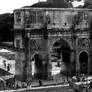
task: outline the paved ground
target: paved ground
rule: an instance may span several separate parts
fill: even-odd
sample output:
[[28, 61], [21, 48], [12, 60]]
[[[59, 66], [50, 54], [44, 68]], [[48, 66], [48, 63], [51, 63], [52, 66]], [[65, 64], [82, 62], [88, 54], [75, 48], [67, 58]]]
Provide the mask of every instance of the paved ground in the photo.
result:
[[[22, 89], [14, 90], [10, 90], [0, 91], [1, 92], [78, 92], [68, 87], [63, 87], [57, 86], [55, 87], [45, 87], [47, 88], [43, 87], [44, 88], [40, 87], [39, 88], [35, 87], [37, 88], [26, 89]], [[87, 91], [85, 90], [87, 89], [84, 89], [79, 92], [82, 92], [92, 92], [92, 89], [90, 89]]]
[[[1, 92], [77, 92], [75, 90], [69, 87], [69, 84], [64, 84], [66, 85], [59, 84], [61, 85], [53, 85], [45, 86], [33, 87], [29, 88], [31, 89], [27, 88], [20, 89], [14, 90], [6, 90], [0, 91]], [[86, 89], [83, 89], [79, 92], [92, 92], [92, 89], [89, 89], [89, 91], [86, 91]]]
[[68, 87], [68, 83], [67, 85], [59, 85], [45, 86], [37, 87], [33, 87], [29, 89], [24, 88], [24, 89], [13, 90], [9, 90], [1, 91], [0, 92], [76, 92], [74, 90]]
[[38, 89], [25, 91], [20, 91], [23, 92], [74, 92], [74, 90], [72, 89], [67, 88], [69, 87], [55, 87], [53, 88], [48, 88]]
[[[0, 91], [1, 92], [75, 92], [74, 89], [70, 88], [69, 85], [68, 83], [67, 85], [67, 81], [63, 82], [61, 82], [63, 81], [59, 79], [57, 80], [51, 81], [53, 80], [49, 81], [51, 80], [46, 81], [42, 81], [42, 86], [39, 86], [39, 81], [35, 81], [31, 83], [31, 86], [33, 86], [29, 89], [25, 88], [14, 90], [10, 90]], [[79, 82], [75, 84], [79, 85], [82, 84], [80, 83], [82, 82]], [[90, 91], [87, 92], [92, 92], [92, 90], [91, 88]], [[81, 92], [86, 92], [84, 88], [84, 91]], [[19, 84], [21, 84], [20, 82]], [[58, 85], [57, 86], [57, 84], [58, 84]]]

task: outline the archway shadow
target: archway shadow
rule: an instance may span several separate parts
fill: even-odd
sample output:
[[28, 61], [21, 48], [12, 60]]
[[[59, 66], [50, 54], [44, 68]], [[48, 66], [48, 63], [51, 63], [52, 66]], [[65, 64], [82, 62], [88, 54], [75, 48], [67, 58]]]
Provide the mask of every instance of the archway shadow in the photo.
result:
[[[52, 50], [52, 55], [51, 55], [55, 60], [53, 60], [52, 62], [53, 64], [53, 61], [57, 62], [58, 64], [58, 62], [61, 63], [61, 66], [60, 65], [61, 69], [60, 74], [62, 74], [66, 76], [73, 76], [73, 72], [75, 71], [71, 71], [76, 69], [72, 69], [76, 67], [71, 67], [71, 49], [69, 44], [66, 40], [60, 39], [61, 40], [57, 40], [53, 45]], [[62, 68], [64, 66], [63, 70]], [[62, 62], [63, 64], [62, 66]]]
[[87, 74], [88, 70], [88, 53], [84, 51], [82, 52], [81, 52], [79, 56], [80, 66], [80, 73], [82, 73]]
[[34, 57], [35, 66], [35, 70], [34, 79], [39, 79], [37, 80], [42, 79], [44, 80], [47, 79], [48, 73], [48, 68], [47, 70], [48, 66], [46, 62], [45, 64], [43, 63], [44, 61], [41, 55], [37, 54], [35, 54]]

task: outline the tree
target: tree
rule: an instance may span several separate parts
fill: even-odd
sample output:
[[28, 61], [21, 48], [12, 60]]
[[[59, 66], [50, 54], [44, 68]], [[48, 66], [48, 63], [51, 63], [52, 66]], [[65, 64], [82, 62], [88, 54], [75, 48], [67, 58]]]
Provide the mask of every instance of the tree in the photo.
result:
[[13, 22], [14, 24], [13, 14], [9, 14], [8, 13], [0, 15], [0, 41], [12, 41], [13, 39], [13, 31], [10, 30], [13, 29]]
[[92, 8], [92, 0], [84, 0], [85, 2], [83, 8]]

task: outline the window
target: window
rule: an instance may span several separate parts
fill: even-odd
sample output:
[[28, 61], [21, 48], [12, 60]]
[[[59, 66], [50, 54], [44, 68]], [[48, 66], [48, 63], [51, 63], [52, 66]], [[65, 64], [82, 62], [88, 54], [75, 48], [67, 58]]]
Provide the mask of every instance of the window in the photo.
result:
[[30, 20], [31, 18], [30, 22], [32, 23], [36, 23], [36, 12], [34, 10], [32, 13], [31, 11]]
[[25, 14], [25, 23], [27, 26], [31, 24], [42, 23], [44, 23], [44, 12], [42, 11], [26, 11]]
[[28, 24], [36, 23], [36, 12], [34, 11], [26, 11], [25, 16], [25, 23]]
[[88, 13], [86, 12], [84, 12], [84, 17], [83, 15], [84, 19], [84, 20], [88, 21]]
[[16, 47], [19, 48], [20, 48], [20, 40], [18, 39], [16, 39]]
[[6, 60], [3, 60], [3, 63], [5, 69], [6, 67]]
[[9, 63], [7, 66], [7, 71], [10, 71], [11, 67], [11, 65]]
[[16, 22], [19, 23], [21, 22], [21, 12], [16, 12]]
[[31, 12], [27, 11], [25, 13], [25, 22], [26, 24], [30, 24], [30, 13]]
[[42, 11], [38, 11], [37, 14], [38, 23], [44, 23], [44, 19], [43, 12]]

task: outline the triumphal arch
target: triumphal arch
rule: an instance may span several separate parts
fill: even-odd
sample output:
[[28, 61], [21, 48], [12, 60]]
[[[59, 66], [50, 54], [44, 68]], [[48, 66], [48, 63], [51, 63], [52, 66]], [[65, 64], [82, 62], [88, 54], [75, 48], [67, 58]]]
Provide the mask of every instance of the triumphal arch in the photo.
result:
[[53, 78], [54, 75], [57, 74], [62, 74], [70, 76], [78, 75], [83, 73], [86, 74], [92, 74], [92, 66], [91, 68], [92, 62], [92, 46], [91, 35], [92, 27], [91, 29], [92, 15], [92, 9], [78, 8], [52, 8], [34, 7], [22, 7], [24, 8], [16, 9], [14, 12], [14, 45], [16, 48], [23, 49], [25, 56], [23, 63], [23, 68], [21, 72], [23, 72], [23, 75], [27, 77], [27, 79], [34, 78], [40, 79], [44, 79]]

